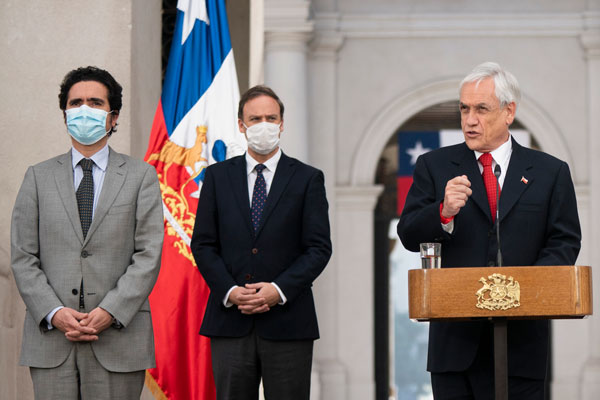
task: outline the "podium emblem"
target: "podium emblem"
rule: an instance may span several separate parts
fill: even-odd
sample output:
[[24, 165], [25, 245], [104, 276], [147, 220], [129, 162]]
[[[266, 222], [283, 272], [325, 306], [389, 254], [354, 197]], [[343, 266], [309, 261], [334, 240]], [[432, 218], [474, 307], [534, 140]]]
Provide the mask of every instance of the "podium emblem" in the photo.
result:
[[519, 282], [514, 280], [512, 276], [507, 277], [499, 273], [495, 273], [489, 276], [487, 280], [482, 276], [479, 280], [483, 286], [476, 292], [477, 300], [476, 308], [491, 310], [506, 310], [520, 306], [520, 287]]

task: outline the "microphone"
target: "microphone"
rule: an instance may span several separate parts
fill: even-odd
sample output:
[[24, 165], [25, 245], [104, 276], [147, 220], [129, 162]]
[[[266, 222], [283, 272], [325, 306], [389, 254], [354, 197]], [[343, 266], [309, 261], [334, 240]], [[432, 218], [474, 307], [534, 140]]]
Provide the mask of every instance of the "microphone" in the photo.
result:
[[500, 187], [499, 178], [501, 174], [501, 168], [499, 164], [496, 164], [494, 171], [494, 174], [496, 178], [497, 183], [496, 196], [496, 224], [497, 246], [497, 266], [500, 267], [502, 266], [502, 258], [500, 242], [500, 232], [499, 227], [500, 223], [499, 216], [499, 199]]

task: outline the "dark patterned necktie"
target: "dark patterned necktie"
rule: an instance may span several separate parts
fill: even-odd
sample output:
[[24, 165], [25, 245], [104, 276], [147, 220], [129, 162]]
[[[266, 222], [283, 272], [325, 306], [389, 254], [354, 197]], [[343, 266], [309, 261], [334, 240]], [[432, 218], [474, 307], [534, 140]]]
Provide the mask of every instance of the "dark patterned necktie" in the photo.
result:
[[490, 153], [483, 153], [479, 158], [479, 160], [483, 166], [483, 174], [482, 174], [487, 194], [488, 202], [489, 202], [492, 219], [493, 223], [496, 218], [496, 211], [497, 207], [496, 198], [496, 191], [498, 187], [498, 198], [501, 192], [497, 184], [497, 180], [492, 170], [492, 161], [493, 159]]
[[89, 228], [91, 224], [93, 212], [94, 190], [94, 186], [92, 172], [92, 167], [94, 163], [91, 159], [87, 159], [83, 158], [79, 163], [83, 171], [83, 177], [77, 190], [76, 195], [80, 219], [84, 238], [86, 237]]
[[253, 227], [255, 232], [257, 231], [259, 226], [261, 217], [264, 207], [267, 195], [266, 190], [266, 183], [264, 177], [262, 173], [266, 166], [262, 164], [257, 164], [255, 168], [257, 175], [253, 191], [252, 200], [251, 212], [251, 216]]

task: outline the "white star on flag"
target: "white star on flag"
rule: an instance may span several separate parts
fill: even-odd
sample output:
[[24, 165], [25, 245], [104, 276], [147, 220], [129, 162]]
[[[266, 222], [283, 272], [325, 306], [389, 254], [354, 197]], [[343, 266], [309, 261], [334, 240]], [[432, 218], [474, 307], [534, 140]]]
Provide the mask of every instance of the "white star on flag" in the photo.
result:
[[432, 149], [424, 147], [423, 147], [422, 143], [419, 139], [413, 148], [410, 148], [406, 149], [406, 153], [411, 156], [411, 165], [415, 165], [418, 157], [421, 155], [426, 153], [432, 150]]
[[204, 0], [200, 1], [196, 1], [178, 0], [177, 8], [184, 12], [185, 16], [182, 31], [182, 35], [181, 42], [183, 46], [183, 44], [191, 32], [195, 23], [196, 18], [202, 21], [209, 25], [209, 20], [206, 7], [206, 3]]

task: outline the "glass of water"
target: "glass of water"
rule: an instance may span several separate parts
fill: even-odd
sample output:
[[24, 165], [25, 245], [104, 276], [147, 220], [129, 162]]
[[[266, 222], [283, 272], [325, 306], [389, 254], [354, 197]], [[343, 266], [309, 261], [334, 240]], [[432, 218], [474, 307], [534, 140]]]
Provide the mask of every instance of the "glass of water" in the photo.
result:
[[421, 265], [423, 269], [430, 269], [441, 268], [441, 243], [421, 243], [420, 246]]

